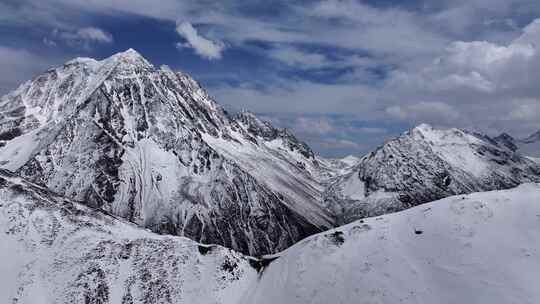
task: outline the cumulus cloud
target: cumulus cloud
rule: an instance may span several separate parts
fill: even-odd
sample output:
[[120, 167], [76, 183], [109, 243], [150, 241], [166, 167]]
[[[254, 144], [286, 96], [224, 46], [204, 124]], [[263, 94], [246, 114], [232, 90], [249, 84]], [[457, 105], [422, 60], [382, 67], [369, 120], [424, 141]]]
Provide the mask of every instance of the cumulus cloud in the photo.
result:
[[177, 48], [182, 48], [186, 47], [191, 48], [195, 51], [195, 53], [204, 58], [211, 60], [218, 59], [222, 59], [222, 53], [224, 49], [224, 44], [218, 41], [213, 41], [200, 35], [197, 30], [193, 27], [191, 23], [187, 22], [181, 22], [177, 24], [176, 29], [177, 33], [187, 41], [184, 43], [177, 43]]
[[[390, 118], [416, 122], [424, 120], [449, 126], [454, 126], [499, 132], [504, 131], [521, 135], [540, 127], [540, 115], [537, 104], [540, 99], [540, 88], [537, 84], [537, 80], [540, 76], [540, 53], [538, 49], [540, 42], [540, 19], [533, 21], [522, 29], [517, 37], [506, 43], [500, 43], [484, 41], [452, 41], [431, 63], [413, 68], [399, 68], [391, 73], [384, 86], [387, 97], [383, 98], [390, 104], [384, 110]], [[423, 100], [436, 100], [436, 102], [420, 102]]]
[[[537, 110], [540, 98], [540, 87], [536, 84], [540, 74], [540, 56], [536, 46], [540, 44], [540, 35], [537, 35], [540, 23], [537, 19], [524, 27], [515, 38], [506, 43], [482, 41], [460, 41], [450, 42], [434, 57], [422, 64], [409, 65], [403, 64], [390, 71], [388, 77], [376, 86], [354, 82], [321, 83], [303, 80], [291, 80], [275, 81], [263, 87], [246, 85], [213, 88], [213, 93], [221, 100], [259, 111], [303, 114], [308, 113], [354, 113], [360, 121], [392, 121], [399, 124], [410, 125], [425, 122], [445, 127], [460, 127], [495, 133], [504, 131], [521, 136], [540, 128], [540, 114]], [[319, 132], [321, 137], [335, 136], [336, 132], [345, 132], [347, 126], [331, 124], [333, 132]], [[318, 121], [310, 121], [311, 125], [303, 129], [329, 130], [315, 126]], [[364, 65], [370, 65], [372, 60], [376, 62], [378, 58], [370, 58]], [[323, 60], [314, 60], [314, 65], [324, 64]], [[389, 133], [378, 133], [384, 136]]]

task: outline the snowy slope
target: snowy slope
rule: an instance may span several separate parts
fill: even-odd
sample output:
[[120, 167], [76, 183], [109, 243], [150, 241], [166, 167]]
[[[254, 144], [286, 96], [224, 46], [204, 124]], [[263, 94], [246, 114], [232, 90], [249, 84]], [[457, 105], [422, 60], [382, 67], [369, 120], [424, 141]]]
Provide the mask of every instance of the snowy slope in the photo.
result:
[[[322, 188], [306, 170], [273, 150], [254, 143], [252, 135], [233, 119], [188, 75], [164, 67], [156, 68], [133, 49], [100, 61], [78, 58], [33, 79], [0, 100], [0, 167], [11, 170], [56, 192], [103, 209], [158, 232], [187, 236], [200, 242], [221, 244], [245, 253], [260, 254], [282, 250], [304, 237], [332, 226], [334, 220], [320, 204]], [[290, 137], [281, 134], [275, 139], [287, 139], [286, 144], [292, 143]], [[289, 148], [286, 154], [297, 154], [298, 149]], [[301, 159], [314, 158], [308, 154]]]
[[96, 304], [119, 303], [239, 303], [242, 296], [257, 278], [256, 269], [252, 267], [249, 260], [240, 254], [219, 246], [205, 247], [183, 237], [160, 236], [125, 222], [56, 195], [43, 188], [31, 184], [5, 171], [0, 169], [0, 261], [0, 303], [36, 304], [41, 303], [91, 303]]
[[337, 303], [449, 303], [531, 304], [540, 302], [540, 290], [537, 286], [540, 259], [540, 184], [525, 184], [513, 189], [451, 197], [396, 213], [357, 221], [342, 227], [316, 235], [302, 241], [284, 252], [264, 270], [260, 282], [240, 303], [272, 304], [277, 303]]
[[423, 124], [389, 141], [371, 153], [362, 158], [353, 173], [341, 175], [325, 192], [325, 202], [327, 207], [337, 213], [339, 222], [346, 223], [357, 218], [382, 214], [403, 209], [452, 195], [459, 194], [510, 188], [526, 182], [540, 182], [540, 167], [538, 163], [516, 152], [507, 145], [484, 135], [472, 133], [457, 129], [437, 129], [425, 124]]
[[311, 303], [532, 303], [540, 302], [540, 292], [536, 285], [540, 258], [540, 184], [525, 184], [513, 189], [451, 197], [396, 213], [356, 221], [345, 226], [309, 237], [283, 252], [257, 260], [217, 245], [205, 246], [183, 237], [158, 235], [100, 211], [67, 199], [26, 181], [5, 170], [0, 171], [0, 303], [97, 303], [102, 304], [133, 303], [251, 303]]

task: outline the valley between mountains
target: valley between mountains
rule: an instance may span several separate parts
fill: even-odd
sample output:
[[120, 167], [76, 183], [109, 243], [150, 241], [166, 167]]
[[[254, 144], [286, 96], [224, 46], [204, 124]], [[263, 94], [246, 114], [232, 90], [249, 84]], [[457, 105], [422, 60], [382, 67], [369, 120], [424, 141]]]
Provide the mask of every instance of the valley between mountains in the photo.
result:
[[459, 129], [439, 129], [423, 123], [386, 142], [365, 156], [330, 159], [320, 156], [288, 130], [275, 127], [249, 112], [227, 113], [191, 76], [164, 66], [156, 67], [132, 49], [101, 60], [77, 58], [35, 77], [0, 99], [0, 294], [0, 303], [441, 303], [539, 303], [540, 295], [535, 281], [540, 264], [540, 154], [540, 135], [518, 140], [505, 133], [495, 137]]

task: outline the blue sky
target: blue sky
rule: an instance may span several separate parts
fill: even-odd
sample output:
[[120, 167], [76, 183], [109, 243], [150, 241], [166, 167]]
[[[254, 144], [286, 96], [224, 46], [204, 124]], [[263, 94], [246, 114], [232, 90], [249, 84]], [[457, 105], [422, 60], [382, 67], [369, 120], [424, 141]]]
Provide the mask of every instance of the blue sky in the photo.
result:
[[231, 110], [247, 109], [260, 115], [278, 126], [290, 128], [318, 152], [329, 157], [365, 153], [391, 137], [423, 121], [441, 127], [459, 127], [494, 134], [504, 131], [517, 136], [524, 136], [540, 129], [540, 49], [540, 1], [520, 0], [359, 1], [354, 0], [272, 1], [252, 0], [199, 1], [57, 0], [0, 0], [0, 94], [7, 93], [23, 81], [46, 69], [78, 56], [103, 58], [132, 47], [156, 65], [165, 64], [188, 73], [201, 82], [220, 104]]

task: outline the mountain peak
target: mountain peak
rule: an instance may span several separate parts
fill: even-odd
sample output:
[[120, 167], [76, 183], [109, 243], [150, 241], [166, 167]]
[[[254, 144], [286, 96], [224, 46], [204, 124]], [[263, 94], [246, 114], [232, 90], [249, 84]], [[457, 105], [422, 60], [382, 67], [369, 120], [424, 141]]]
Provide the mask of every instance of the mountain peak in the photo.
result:
[[[289, 155], [305, 162], [295, 151], [310, 156], [309, 149], [290, 136], [282, 137], [280, 131], [250, 114], [244, 113], [245, 122], [231, 119], [194, 79], [188, 75], [165, 67], [157, 69], [132, 48], [99, 61], [86, 58], [81, 58], [36, 77], [21, 89], [2, 100], [2, 111], [13, 115], [0, 117], [0, 168], [10, 170], [34, 182], [38, 182], [61, 194], [86, 203], [156, 232], [186, 236], [207, 243], [219, 243], [245, 253], [258, 255], [276, 252], [307, 236], [333, 224], [332, 217], [317, 202], [320, 197], [317, 181], [302, 170], [302, 179], [295, 175], [301, 168], [297, 161], [291, 161]], [[272, 145], [250, 145], [259, 142], [259, 134]], [[241, 213], [240, 218], [231, 223], [230, 217]], [[264, 173], [255, 173], [259, 167], [268, 168]]]
[[114, 55], [113, 56], [121, 57], [126, 58], [137, 58], [135, 59], [141, 58], [145, 59], [144, 58], [141, 54], [132, 48], [130, 48], [125, 51], [117, 53]]
[[106, 59], [104, 60], [114, 60], [125, 64], [138, 66], [153, 67], [153, 65], [143, 57], [140, 53], [135, 50], [131, 48], [127, 50], [122, 52], [117, 53]]
[[437, 128], [436, 128], [431, 125], [427, 123], [421, 123], [410, 130], [413, 132], [417, 132], [422, 133], [431, 132], [435, 130], [437, 130]]
[[412, 129], [421, 130], [432, 130], [433, 128], [430, 124], [424, 123], [422, 123], [418, 125], [414, 128]]

